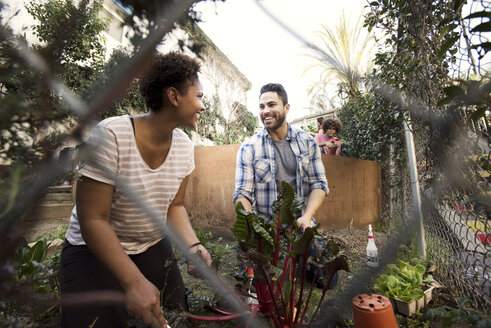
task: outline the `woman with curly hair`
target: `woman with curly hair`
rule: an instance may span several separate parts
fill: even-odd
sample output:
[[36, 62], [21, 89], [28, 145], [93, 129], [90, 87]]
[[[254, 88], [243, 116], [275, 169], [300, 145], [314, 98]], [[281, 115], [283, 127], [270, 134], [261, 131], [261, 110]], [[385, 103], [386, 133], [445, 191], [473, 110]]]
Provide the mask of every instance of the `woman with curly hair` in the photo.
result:
[[340, 133], [342, 128], [342, 124], [340, 120], [333, 118], [328, 118], [323, 121], [322, 126], [323, 134], [317, 134], [315, 138], [316, 141], [320, 147], [323, 147], [324, 153], [332, 155], [340, 155], [341, 151], [341, 143], [339, 138], [335, 137], [335, 133]]
[[[126, 327], [128, 315], [140, 319], [152, 327], [166, 327], [166, 322], [160, 303], [161, 298], [165, 306], [187, 308], [184, 285], [168, 238], [154, 224], [152, 220], [125, 191], [121, 184], [129, 185], [163, 221], [170, 225], [189, 248], [190, 253], [200, 254], [209, 266], [212, 259], [195, 234], [184, 206], [184, 197], [189, 176], [194, 168], [194, 148], [187, 135], [175, 127], [182, 126], [194, 127], [204, 107], [202, 100], [203, 92], [198, 76], [199, 62], [178, 52], [155, 56], [146, 76], [141, 83], [140, 91], [149, 109], [148, 114], [132, 117], [126, 115], [105, 119], [94, 128], [87, 142], [91, 154], [80, 169], [81, 176], [77, 185], [76, 205], [73, 209], [64, 247], [61, 254], [60, 275], [61, 292], [64, 299], [81, 300], [80, 295], [95, 295], [93, 301], [81, 303], [62, 301], [61, 327], [105, 327]], [[103, 295], [112, 295], [117, 291], [124, 297], [123, 302], [105, 301]], [[190, 262], [188, 269], [189, 274], [198, 274]]]

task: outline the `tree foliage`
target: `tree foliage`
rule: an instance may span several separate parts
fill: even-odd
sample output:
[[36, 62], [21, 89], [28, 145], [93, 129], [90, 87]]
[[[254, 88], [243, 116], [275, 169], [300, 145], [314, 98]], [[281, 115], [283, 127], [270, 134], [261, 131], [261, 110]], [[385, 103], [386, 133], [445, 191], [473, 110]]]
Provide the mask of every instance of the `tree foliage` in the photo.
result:
[[[126, 114], [132, 114], [130, 115], [145, 113], [148, 111], [144, 100], [139, 89], [139, 78], [135, 77], [122, 99], [112, 105], [109, 110], [103, 112], [98, 114], [97, 117], [100, 120], [110, 117]], [[99, 81], [95, 83], [91, 90], [94, 90], [90, 93], [97, 93], [98, 88], [108, 84], [112, 74], [117, 71], [120, 64], [129, 59], [129, 53], [122, 49], [115, 49], [111, 54], [110, 58], [104, 65], [103, 74], [101, 74]]]
[[410, 97], [418, 99], [429, 109], [435, 109], [435, 105], [443, 96], [443, 87], [449, 80], [449, 63], [456, 60], [455, 54], [457, 50], [460, 35], [456, 28], [461, 18], [461, 11], [464, 0], [442, 1], [390, 1], [385, 0], [370, 2], [370, 12], [366, 18], [366, 26], [370, 29], [379, 27], [387, 36], [384, 46], [386, 50], [379, 51], [376, 58], [377, 72], [376, 77], [406, 93]]
[[[28, 46], [21, 36], [14, 36], [2, 21], [2, 28], [0, 54], [0, 76], [2, 111], [1, 118], [0, 157], [3, 162], [19, 164], [32, 167], [41, 160], [50, 156], [53, 150], [60, 146], [64, 132], [70, 127], [69, 110], [51, 90], [53, 80], [29, 66], [20, 55], [16, 42], [22, 42]], [[44, 2], [32, 2], [27, 5], [28, 12], [37, 20], [32, 29], [40, 42], [31, 48], [41, 54], [49, 65], [48, 71], [57, 79], [76, 94], [84, 97], [89, 87], [100, 75], [103, 69], [104, 51], [104, 41], [100, 36], [107, 23], [96, 16], [101, 5], [101, 1], [80, 1], [76, 7], [71, 0], [51, 0]]]
[[60, 79], [73, 91], [78, 94], [84, 91], [96, 80], [103, 70], [105, 54], [105, 41], [101, 34], [108, 24], [106, 20], [99, 18], [98, 13], [103, 5], [101, 0], [96, 1], [82, 0], [76, 5], [73, 0], [51, 0], [44, 2], [31, 2], [26, 6], [27, 10], [37, 22], [32, 29], [40, 44], [33, 45], [33, 49], [38, 51], [51, 59], [52, 68]]
[[215, 95], [210, 101], [207, 96], [203, 97], [203, 102], [205, 106], [205, 111], [201, 113], [200, 118], [197, 123], [196, 132], [201, 136], [210, 140], [215, 141], [220, 134], [219, 130], [216, 128], [220, 125], [223, 126], [225, 122], [224, 118], [221, 114], [219, 108], [219, 101], [218, 96]]
[[365, 25], [370, 31], [376, 29], [384, 34], [384, 42], [379, 47], [375, 59], [375, 68], [369, 79], [370, 91], [347, 100], [339, 112], [343, 125], [343, 137], [348, 141], [343, 151], [347, 156], [378, 161], [382, 166], [384, 193], [391, 188], [403, 190], [404, 179], [407, 175], [405, 142], [403, 128], [404, 113], [410, 109], [413, 129], [416, 145], [418, 165], [431, 168], [439, 167], [456, 137], [457, 131], [461, 130], [464, 123], [463, 107], [451, 107], [445, 102], [450, 92], [447, 88], [457, 82], [450, 77], [451, 66], [455, 61], [461, 33], [458, 28], [462, 21], [462, 13], [463, 0], [431, 1], [377, 0], [369, 3], [370, 12], [365, 16]]
[[[462, 21], [462, 7], [465, 0], [437, 1], [382, 1], [370, 2], [370, 12], [366, 18], [366, 25], [369, 29], [376, 28], [382, 29], [387, 35], [383, 50], [378, 51], [376, 58], [377, 69], [373, 77], [399, 92], [411, 112], [417, 150], [425, 165], [429, 167], [440, 167], [455, 139], [464, 124], [462, 108], [443, 106], [441, 100], [445, 98], [445, 88], [454, 83], [450, 76], [451, 65], [457, 60], [456, 55], [458, 50], [461, 33], [458, 28]], [[390, 106], [394, 106], [393, 98]]]
[[317, 95], [325, 95], [326, 87], [333, 84], [337, 84], [340, 97], [355, 97], [359, 92], [363, 77], [370, 71], [373, 66], [372, 60], [375, 43], [374, 36], [363, 30], [363, 21], [361, 13], [353, 26], [351, 22], [351, 17], [347, 17], [343, 12], [337, 25], [333, 29], [322, 23], [321, 30], [317, 32], [319, 47], [324, 53], [314, 50], [314, 54], [308, 56], [312, 58], [314, 63], [305, 70], [307, 71], [316, 68], [320, 69], [319, 81], [315, 82], [308, 91], [313, 97], [313, 102], [319, 102]]
[[223, 144], [234, 144], [241, 143], [246, 138], [254, 134], [255, 131], [258, 126], [258, 119], [256, 115], [247, 110], [246, 106], [235, 101], [232, 107], [234, 108], [233, 115], [231, 120], [225, 122], [225, 128], [224, 135]]
[[[386, 103], [381, 98], [369, 93], [364, 93], [347, 101], [339, 111], [339, 118], [343, 123], [343, 138], [348, 141], [343, 145], [343, 155], [362, 159], [375, 161], [383, 163], [388, 156], [391, 143], [395, 148], [404, 150], [404, 144], [402, 123], [403, 117], [400, 109], [394, 106], [390, 106]], [[398, 153], [393, 155], [402, 160], [403, 158], [399, 158], [402, 154]]]
[[217, 145], [228, 144], [234, 144], [241, 143], [245, 138], [254, 134], [255, 130], [258, 126], [258, 120], [256, 116], [247, 110], [246, 106], [236, 102], [232, 105], [235, 109], [229, 121], [221, 114], [220, 97], [216, 94], [210, 99], [205, 96], [203, 100], [205, 107], [205, 111], [201, 113], [200, 118], [197, 124], [196, 131], [199, 135], [212, 141]]

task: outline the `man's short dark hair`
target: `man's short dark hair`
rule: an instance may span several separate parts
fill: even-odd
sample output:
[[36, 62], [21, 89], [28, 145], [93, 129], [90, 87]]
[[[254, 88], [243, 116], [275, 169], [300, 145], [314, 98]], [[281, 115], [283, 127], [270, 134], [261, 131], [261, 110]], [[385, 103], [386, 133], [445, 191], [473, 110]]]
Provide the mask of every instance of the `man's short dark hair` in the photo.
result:
[[284, 88], [281, 84], [277, 83], [271, 83], [264, 85], [260, 90], [260, 95], [259, 97], [263, 94], [267, 92], [276, 92], [278, 96], [282, 101], [284, 105], [288, 104], [288, 97], [286, 92]]
[[323, 121], [324, 121], [324, 117], [318, 117], [317, 120], [318, 123], [322, 125]]
[[198, 77], [200, 66], [199, 62], [195, 59], [183, 54], [175, 52], [170, 52], [163, 55], [161, 54], [155, 55], [145, 77], [141, 80], [140, 87], [140, 92], [147, 106], [150, 110], [157, 111], [161, 108], [164, 102], [163, 95], [165, 90], [169, 87], [173, 87], [185, 94], [189, 85], [193, 83]]

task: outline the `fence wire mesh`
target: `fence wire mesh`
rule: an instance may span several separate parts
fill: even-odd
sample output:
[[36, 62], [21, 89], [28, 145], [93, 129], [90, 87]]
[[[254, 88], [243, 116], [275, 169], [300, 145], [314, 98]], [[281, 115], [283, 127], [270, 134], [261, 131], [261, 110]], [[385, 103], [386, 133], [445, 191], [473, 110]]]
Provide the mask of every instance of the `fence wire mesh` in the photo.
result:
[[[447, 168], [433, 167], [427, 164], [426, 153], [418, 151], [417, 156], [421, 161], [418, 166], [424, 203], [423, 211], [428, 257], [438, 264], [438, 278], [458, 296], [466, 297], [472, 300], [475, 306], [485, 311], [489, 311], [491, 294], [490, 269], [491, 262], [489, 251], [491, 243], [489, 212], [491, 208], [491, 131], [488, 127], [489, 116], [485, 115], [480, 121], [463, 126], [458, 144], [453, 147], [453, 156], [449, 156]], [[413, 199], [408, 167], [396, 167], [392, 173], [403, 178], [398, 190], [390, 190], [388, 197], [392, 229], [390, 241], [380, 252], [384, 255], [381, 260], [381, 266], [377, 269], [364, 268], [354, 274], [353, 283], [345, 289], [333, 292], [324, 306], [324, 321], [332, 321], [342, 316], [351, 317], [350, 309], [353, 296], [370, 290], [373, 281], [383, 270], [385, 264], [396, 262], [398, 246], [408, 243], [414, 233]], [[151, 54], [156, 44], [171, 27], [167, 24], [157, 31], [153, 32], [132, 61], [121, 67], [121, 74], [114, 78], [114, 86], [102, 91], [95, 102], [85, 106], [75, 95], [67, 96], [68, 91], [63, 88], [64, 98], [70, 101], [69, 105], [81, 118], [79, 127], [71, 137], [78, 137], [79, 131], [88, 125], [94, 112], [102, 110], [117, 97], [124, 81], [131, 80], [138, 68]], [[53, 161], [47, 164], [25, 189], [14, 205], [4, 213], [0, 227], [1, 236], [7, 235], [11, 226], [40, 196], [52, 180], [70, 164]], [[464, 39], [459, 48], [457, 61], [453, 62], [452, 78], [456, 80], [463, 79], [467, 81], [477, 77], [490, 78], [482, 62], [484, 55], [477, 49], [470, 49], [474, 39], [482, 43], [490, 41], [484, 33], [472, 31], [472, 27], [461, 21], [460, 28]], [[210, 281], [218, 293], [234, 302], [238, 311], [244, 310], [239, 299], [221, 282], [220, 278], [197, 262], [199, 268]], [[40, 69], [48, 65], [28, 51], [23, 45], [17, 44], [17, 48], [27, 64]], [[177, 19], [184, 8], [189, 8], [193, 1], [182, 2], [161, 21], [172, 22]], [[485, 10], [490, 13], [490, 1], [471, 1], [469, 13]], [[415, 133], [418, 149], [425, 149], [426, 138]], [[3, 254], [12, 248], [13, 239], [2, 240]], [[187, 250], [178, 240], [174, 240], [181, 252], [186, 254]], [[464, 107], [460, 113], [464, 119], [470, 116]], [[146, 210], [144, 201], [140, 199], [142, 210]], [[286, 25], [282, 24], [284, 28], [296, 36]], [[260, 322], [254, 322], [252, 326], [261, 326]], [[196, 261], [194, 257], [188, 255], [189, 260]], [[54, 90], [62, 88], [55, 85]], [[452, 176], [448, 179], [449, 171]], [[440, 162], [447, 161], [440, 158]]]
[[[489, 215], [490, 205], [490, 175], [491, 171], [490, 159], [491, 151], [488, 127], [488, 107], [483, 118], [476, 122], [469, 119], [472, 106], [467, 106], [460, 109], [461, 118], [466, 124], [461, 127], [460, 135], [451, 149], [445, 160], [447, 164], [447, 170], [440, 168], [430, 168], [427, 174], [420, 175], [425, 201], [432, 205], [425, 207], [425, 224], [428, 257], [437, 264], [439, 278], [456, 296], [470, 299], [476, 307], [484, 311], [489, 311], [491, 284], [490, 280], [491, 268], [490, 250], [491, 240]], [[452, 75], [451, 79], [455, 81], [478, 81], [482, 79], [489, 79], [489, 63], [485, 63], [485, 52], [471, 45], [489, 42], [489, 33], [474, 31], [474, 27], [487, 21], [481, 18], [470, 21], [463, 19], [458, 26], [462, 37], [455, 60], [451, 69]], [[490, 13], [491, 1], [471, 1], [469, 5], [469, 14], [484, 11]]]

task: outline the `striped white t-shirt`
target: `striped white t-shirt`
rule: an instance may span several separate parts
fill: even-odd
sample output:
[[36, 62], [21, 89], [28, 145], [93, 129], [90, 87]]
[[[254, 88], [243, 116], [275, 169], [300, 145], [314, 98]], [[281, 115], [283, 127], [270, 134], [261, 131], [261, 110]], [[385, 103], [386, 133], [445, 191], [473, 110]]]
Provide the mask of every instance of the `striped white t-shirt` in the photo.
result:
[[[130, 186], [162, 220], [166, 221], [168, 208], [175, 196], [181, 184], [182, 180], [194, 170], [194, 148], [190, 140], [184, 132], [178, 129], [173, 130], [171, 146], [165, 161], [157, 169], [151, 169], [143, 159], [136, 144], [130, 119], [128, 115], [106, 119], [98, 124], [92, 131], [87, 143], [91, 155], [87, 158], [80, 171], [81, 175], [114, 186], [110, 217], [110, 224], [114, 230], [123, 248], [127, 254], [139, 254], [157, 243], [163, 238], [163, 234], [152, 222], [151, 218], [144, 213], [136, 202], [126, 195], [118, 182], [122, 180], [125, 184]], [[67, 240], [73, 245], [85, 245], [81, 233], [75, 206], [70, 219], [70, 225], [66, 234]]]

